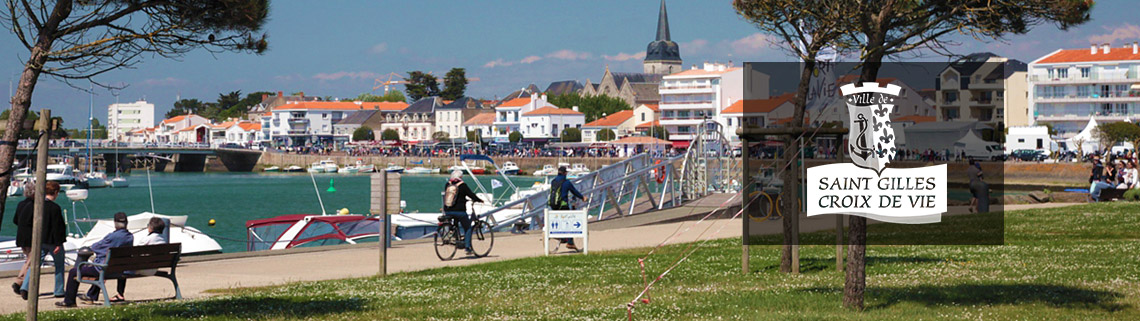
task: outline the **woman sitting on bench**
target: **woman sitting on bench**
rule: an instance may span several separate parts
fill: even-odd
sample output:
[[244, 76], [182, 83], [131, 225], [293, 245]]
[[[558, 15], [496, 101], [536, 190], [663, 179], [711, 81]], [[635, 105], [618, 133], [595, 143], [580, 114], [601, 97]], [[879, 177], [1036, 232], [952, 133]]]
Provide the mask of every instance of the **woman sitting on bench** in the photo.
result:
[[[140, 246], [162, 244], [167, 244], [168, 240], [163, 235], [166, 228], [165, 222], [161, 219], [157, 217], [152, 217], [148, 223], [148, 235], [140, 241], [135, 243], [135, 246]], [[125, 300], [124, 296], [127, 279], [124, 277], [117, 278], [117, 294], [111, 298], [110, 302], [121, 302]], [[153, 275], [158, 271], [155, 269], [147, 269], [149, 270], [130, 271], [129, 275]], [[93, 290], [97, 291], [99, 287], [92, 286]]]

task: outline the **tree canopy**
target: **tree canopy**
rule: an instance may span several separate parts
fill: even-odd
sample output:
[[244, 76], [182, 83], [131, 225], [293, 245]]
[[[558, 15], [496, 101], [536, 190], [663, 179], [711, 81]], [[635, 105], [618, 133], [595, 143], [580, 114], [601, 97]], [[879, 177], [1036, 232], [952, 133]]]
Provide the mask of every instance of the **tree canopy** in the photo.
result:
[[342, 99], [344, 101], [379, 102], [405, 102], [406, 98], [402, 92], [398, 90], [391, 90], [383, 95], [376, 95], [369, 93], [363, 93], [354, 98], [350, 98]]
[[440, 98], [447, 100], [456, 100], [464, 96], [468, 82], [464, 68], [452, 68], [445, 76], [443, 81], [445, 87], [440, 94]]
[[603, 130], [599, 130], [596, 134], [596, 140], [599, 141], [611, 141], [615, 139], [616, 138], [616, 134], [613, 130], [609, 129], [601, 129]]
[[368, 126], [362, 126], [353, 131], [352, 137], [352, 141], [370, 141], [375, 139], [373, 129]]
[[405, 89], [406, 94], [410, 102], [417, 101], [425, 97], [438, 96], [440, 93], [439, 85], [437, 79], [433, 75], [420, 71], [410, 71], [406, 80]]
[[571, 108], [576, 105], [585, 116], [585, 122], [591, 122], [603, 117], [603, 115], [610, 115], [623, 110], [630, 110], [633, 108], [627, 103], [621, 99], [603, 95], [585, 97], [577, 93], [565, 93], [567, 94], [556, 95], [548, 98], [550, 103], [561, 108]]
[[520, 132], [516, 131], [512, 131], [508, 136], [508, 140], [512, 143], [517, 143], [522, 141], [523, 136]]
[[384, 140], [391, 141], [395, 141], [400, 140], [399, 133], [395, 130], [390, 128], [390, 129], [383, 130], [381, 134], [381, 139]]
[[562, 142], [581, 142], [581, 131], [576, 128], [566, 128], [560, 133], [560, 138]]
[[165, 114], [165, 118], [170, 118], [175, 116], [188, 114], [192, 113], [216, 121], [224, 121], [230, 118], [243, 118], [247, 115], [250, 108], [260, 103], [262, 95], [272, 95], [272, 93], [264, 91], [260, 91], [248, 94], [243, 97], [240, 90], [227, 93], [220, 93], [214, 102], [204, 102], [195, 98], [183, 99], [175, 102], [173, 108]]

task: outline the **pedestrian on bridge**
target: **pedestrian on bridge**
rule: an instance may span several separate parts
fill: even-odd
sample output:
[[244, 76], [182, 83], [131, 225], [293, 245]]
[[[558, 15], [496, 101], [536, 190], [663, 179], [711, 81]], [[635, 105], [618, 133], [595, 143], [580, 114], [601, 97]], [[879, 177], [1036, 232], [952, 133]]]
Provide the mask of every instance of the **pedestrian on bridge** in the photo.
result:
[[[564, 166], [560, 166], [557, 171], [557, 175], [551, 182], [548, 203], [551, 210], [572, 210], [571, 203], [569, 199], [570, 194], [582, 201], [586, 201], [586, 198], [577, 190], [573, 184], [567, 177], [567, 168]], [[572, 238], [559, 239], [560, 244], [566, 244], [567, 248], [573, 250], [578, 250]]]

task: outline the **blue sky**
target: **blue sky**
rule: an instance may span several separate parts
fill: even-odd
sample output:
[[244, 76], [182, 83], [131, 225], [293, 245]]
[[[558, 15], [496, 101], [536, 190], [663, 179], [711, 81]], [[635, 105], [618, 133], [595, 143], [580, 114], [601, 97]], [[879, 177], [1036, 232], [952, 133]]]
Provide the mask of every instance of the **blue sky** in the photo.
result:
[[[218, 93], [239, 90], [245, 93], [261, 90], [290, 92], [303, 91], [308, 95], [348, 97], [371, 91], [374, 79], [390, 73], [422, 70], [441, 75], [452, 67], [467, 67], [468, 76], [482, 79], [468, 85], [469, 96], [493, 98], [533, 83], [544, 89], [551, 81], [599, 79], [606, 65], [615, 71], [641, 71], [641, 56], [655, 34], [659, 0], [601, 1], [327, 1], [275, 0], [265, 30], [269, 33], [270, 49], [265, 55], [195, 52], [177, 60], [148, 57], [134, 69], [114, 71], [97, 77], [98, 82], [130, 84], [119, 96], [120, 102], [145, 98], [156, 105], [158, 117], [170, 109], [177, 96], [213, 101]], [[789, 61], [787, 57], [733, 11], [729, 1], [672, 1], [667, 2], [673, 40], [679, 43], [686, 66], [707, 61]], [[1092, 22], [1064, 33], [1047, 24], [1026, 35], [1013, 36], [1003, 42], [981, 42], [963, 38], [957, 52], [989, 51], [1028, 62], [1059, 48], [1086, 48], [1090, 42], [1111, 42], [1116, 46], [1140, 40], [1140, 28], [1126, 16], [1136, 8], [1130, 0], [1098, 1]], [[65, 127], [81, 127], [87, 118], [88, 95], [54, 79], [42, 79], [33, 98], [33, 109], [48, 108], [65, 118]], [[26, 53], [11, 33], [2, 33], [0, 41], [11, 45], [0, 46], [0, 80], [17, 80]], [[95, 117], [105, 121], [106, 107], [116, 99], [103, 90], [95, 98]], [[942, 57], [928, 57], [923, 60], [943, 61]]]

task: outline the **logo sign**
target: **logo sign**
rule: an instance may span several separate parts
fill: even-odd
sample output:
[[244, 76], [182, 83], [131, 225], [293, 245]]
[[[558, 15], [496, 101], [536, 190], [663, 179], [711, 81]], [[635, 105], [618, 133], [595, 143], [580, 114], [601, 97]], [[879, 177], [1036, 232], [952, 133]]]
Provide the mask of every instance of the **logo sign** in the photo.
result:
[[588, 254], [589, 244], [587, 217], [587, 211], [583, 210], [553, 210], [547, 209], [545, 212], [545, 220], [543, 243], [545, 248], [544, 251], [546, 255], [550, 254], [550, 247], [549, 240], [552, 238], [582, 238], [581, 248]]
[[947, 185], [946, 164], [904, 169], [886, 167], [896, 153], [895, 136], [891, 125], [890, 114], [902, 88], [892, 84], [881, 85], [875, 82], [866, 82], [861, 87], [850, 84], [839, 87], [849, 110], [850, 118], [848, 144], [847, 148], [853, 163], [830, 164], [812, 167], [807, 170], [807, 216], [830, 214], [842, 214], [855, 215], [892, 223], [917, 224], [940, 222], [942, 213], [946, 213]]

